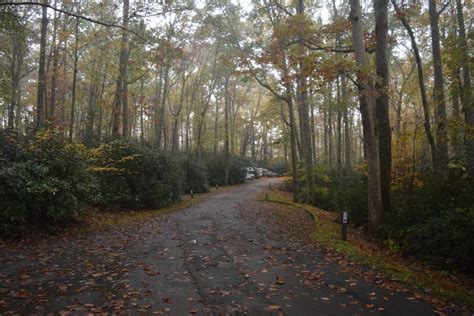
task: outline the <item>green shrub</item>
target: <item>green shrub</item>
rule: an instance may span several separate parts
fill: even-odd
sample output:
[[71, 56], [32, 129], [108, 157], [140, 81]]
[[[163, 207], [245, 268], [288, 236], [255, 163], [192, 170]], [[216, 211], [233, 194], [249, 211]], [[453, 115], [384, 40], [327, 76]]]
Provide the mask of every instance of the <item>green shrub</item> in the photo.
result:
[[91, 171], [99, 180], [101, 195], [100, 205], [110, 208], [114, 207], [135, 209], [164, 207], [180, 199], [182, 180], [181, 166], [177, 160], [150, 147], [141, 146], [136, 144], [119, 141], [115, 141], [102, 145], [91, 151]]
[[206, 166], [202, 162], [192, 158], [186, 158], [184, 161], [185, 176], [184, 191], [185, 192], [189, 193], [191, 189], [195, 193], [201, 193], [208, 192], [209, 188], [208, 179], [208, 172]]
[[423, 223], [419, 223], [409, 226], [402, 234], [406, 251], [415, 256], [449, 269], [455, 268], [465, 272], [474, 273], [474, 241], [471, 236], [474, 236], [474, 208], [467, 208], [465, 209], [458, 209], [444, 212], [438, 216], [428, 218]]
[[26, 221], [60, 220], [69, 218], [85, 207], [88, 202], [96, 200], [97, 196], [97, 188], [94, 178], [87, 172], [87, 153], [83, 145], [69, 144], [53, 131], [44, 131], [37, 133], [31, 140], [21, 140], [14, 135], [0, 134], [0, 221], [4, 230], [14, 227]]
[[[450, 168], [446, 181], [440, 181], [438, 176], [428, 171], [424, 171], [417, 174], [417, 185], [413, 186], [411, 181], [400, 183], [393, 187], [392, 194], [392, 209], [384, 215], [382, 229], [379, 235], [396, 249], [445, 268], [460, 270], [464, 272], [473, 273], [474, 261], [474, 243], [472, 239], [474, 232], [474, 180], [463, 168]], [[315, 170], [316, 181], [315, 200], [318, 207], [331, 211], [348, 211], [351, 222], [360, 225], [367, 225], [367, 178], [363, 171], [339, 171], [329, 169], [319, 165]]]
[[[316, 206], [326, 210], [338, 212], [347, 211], [351, 219], [351, 222], [360, 225], [365, 225], [367, 221], [367, 180], [364, 174], [357, 171], [349, 170], [343, 170], [339, 171], [330, 169], [326, 166], [320, 165], [315, 168], [315, 202]], [[304, 177], [300, 179], [304, 183], [305, 179]]]
[[204, 158], [206, 166], [208, 171], [209, 177], [209, 183], [212, 185], [237, 184], [245, 182], [246, 178], [246, 171], [244, 168], [251, 165], [248, 159], [244, 157], [231, 157], [229, 161], [228, 172], [228, 184], [225, 180], [226, 174], [226, 163], [224, 155], [217, 155], [215, 156], [209, 156]]
[[330, 189], [330, 200], [335, 210], [341, 211], [347, 211], [349, 214], [351, 222], [360, 225], [365, 225], [367, 222], [367, 207], [368, 203], [367, 180], [366, 176], [360, 172], [349, 170], [341, 171], [332, 171], [328, 174], [331, 179]]

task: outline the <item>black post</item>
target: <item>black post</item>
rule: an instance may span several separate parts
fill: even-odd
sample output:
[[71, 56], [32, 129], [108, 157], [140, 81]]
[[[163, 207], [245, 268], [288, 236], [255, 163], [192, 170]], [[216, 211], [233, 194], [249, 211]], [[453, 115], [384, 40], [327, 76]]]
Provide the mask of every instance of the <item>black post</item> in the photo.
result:
[[347, 212], [343, 212], [342, 215], [342, 226], [341, 231], [342, 239], [343, 241], [347, 241], [347, 228], [348, 216]]

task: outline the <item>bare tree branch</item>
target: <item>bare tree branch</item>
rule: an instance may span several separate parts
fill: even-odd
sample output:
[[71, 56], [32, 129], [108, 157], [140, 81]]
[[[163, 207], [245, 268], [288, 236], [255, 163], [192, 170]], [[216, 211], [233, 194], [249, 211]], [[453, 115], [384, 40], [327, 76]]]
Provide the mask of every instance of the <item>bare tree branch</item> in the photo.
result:
[[33, 5], [45, 7], [49, 8], [55, 11], [60, 12], [66, 15], [78, 18], [92, 23], [97, 24], [104, 26], [118, 28], [131, 33], [135, 35], [145, 42], [149, 41], [141, 35], [134, 31], [123, 27], [124, 26], [109, 23], [98, 20], [78, 14], [73, 13], [53, 6], [45, 3], [30, 1], [19, 1], [21, 2], [13, 1], [7, 2], [0, 2], [0, 6], [15, 5], [15, 6], [24, 5]]

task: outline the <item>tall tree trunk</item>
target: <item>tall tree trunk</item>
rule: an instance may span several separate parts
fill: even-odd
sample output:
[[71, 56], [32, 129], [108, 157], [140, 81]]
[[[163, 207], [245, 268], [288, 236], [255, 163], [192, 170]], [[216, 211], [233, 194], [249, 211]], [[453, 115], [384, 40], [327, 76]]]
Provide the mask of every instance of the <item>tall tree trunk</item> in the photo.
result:
[[251, 152], [252, 160], [255, 161], [256, 161], [257, 156], [256, 147], [256, 129], [254, 125], [251, 132]]
[[174, 118], [173, 128], [172, 135], [172, 152], [177, 152], [179, 149], [179, 121], [181, 117], [181, 113], [186, 96], [186, 83], [189, 76], [186, 76], [186, 72], [184, 69], [182, 75], [182, 80], [179, 99], [178, 108], [174, 111], [170, 105], [170, 111]]
[[315, 111], [314, 102], [314, 96], [311, 97], [310, 106], [310, 113], [311, 133], [312, 150], [313, 156], [313, 161], [316, 161], [317, 159], [317, 154], [316, 133], [315, 120], [314, 109]]
[[458, 159], [462, 159], [464, 152], [464, 143], [463, 139], [462, 134], [459, 127], [461, 124], [462, 118], [461, 118], [460, 95], [462, 91], [461, 74], [460, 68], [456, 65], [456, 69], [454, 69], [452, 74], [450, 91], [452, 106], [453, 113], [452, 114], [454, 123], [455, 121], [455, 126], [452, 137], [452, 143], [454, 151], [454, 156]]
[[[47, 7], [43, 5], [42, 9], [42, 13], [40, 37], [40, 53], [39, 57], [38, 80], [37, 96], [36, 121], [36, 130], [41, 129], [45, 127], [46, 113], [46, 72], [45, 68], [46, 56], [46, 43], [48, 20], [47, 11]], [[48, 5], [47, 0], [43, 0], [42, 3]]]
[[17, 107], [19, 102], [20, 96], [20, 85], [21, 71], [23, 64], [24, 54], [21, 41], [15, 41], [13, 44], [12, 60], [11, 67], [11, 81], [10, 102], [8, 106], [8, 124], [7, 126], [9, 130], [14, 130], [16, 125], [17, 128], [19, 124], [15, 124], [18, 119], [14, 116], [19, 116]]
[[156, 140], [158, 148], [165, 147], [166, 141], [166, 136], [164, 136], [165, 132], [165, 112], [167, 101], [169, 85], [169, 66], [166, 65], [164, 69], [164, 75], [163, 73], [164, 79], [163, 88], [158, 115], [158, 125], [157, 138]]
[[376, 94], [375, 104], [376, 108], [375, 112], [378, 121], [379, 131], [379, 144], [381, 195], [384, 212], [388, 212], [391, 207], [391, 171], [392, 161], [391, 131], [389, 111], [389, 98], [388, 93], [389, 89], [388, 32], [388, 0], [373, 0], [375, 19], [376, 45], [376, 74], [377, 76], [375, 84]]
[[469, 52], [464, 21], [462, 1], [460, 0], [456, 0], [457, 16], [459, 31], [459, 38], [462, 54], [461, 63], [463, 71], [463, 109], [465, 117], [466, 131], [465, 137], [466, 147], [466, 154], [469, 170], [474, 173], [474, 104], [472, 94], [470, 67]]
[[358, 69], [357, 76], [359, 91], [359, 98], [363, 129], [364, 139], [367, 149], [368, 177], [368, 226], [369, 232], [373, 234], [377, 232], [382, 220], [383, 209], [381, 193], [380, 172], [379, 147], [378, 140], [378, 129], [375, 114], [374, 99], [370, 96], [373, 91], [373, 83], [371, 77], [367, 75], [363, 70], [367, 68], [368, 63], [365, 49], [361, 9], [359, 0], [350, 0], [350, 17], [352, 28], [352, 37], [355, 55], [355, 59]]
[[[122, 133], [123, 137], [126, 138], [128, 133], [128, 83], [127, 84], [128, 76], [128, 32], [124, 30], [122, 32], [121, 48], [119, 62], [119, 73], [117, 78], [112, 117], [112, 138], [119, 138], [121, 108], [127, 112], [127, 113], [122, 113], [123, 118]], [[123, 4], [122, 27], [126, 29], [128, 28], [129, 18], [129, 0], [123, 0]]]
[[93, 140], [94, 130], [93, 132], [95, 117], [95, 107], [97, 95], [97, 86], [96, 81], [95, 83], [92, 79], [89, 85], [89, 90], [88, 105], [86, 122], [85, 137], [84, 141], [87, 146], [92, 146], [93, 144]]
[[163, 76], [164, 72], [163, 70], [163, 66], [160, 66], [159, 74], [156, 78], [157, 84], [155, 92], [154, 102], [153, 117], [153, 122], [154, 140], [156, 144], [158, 144], [160, 140], [160, 134], [159, 130], [161, 126], [160, 121], [160, 115], [161, 97], [163, 82]]
[[218, 142], [218, 122], [219, 112], [218, 114], [219, 108], [219, 100], [216, 96], [215, 112], [214, 129], [214, 135], [213, 152], [215, 156], [217, 154]]
[[324, 151], [324, 162], [327, 164], [329, 164], [329, 146], [328, 142], [329, 138], [328, 121], [328, 110], [326, 109], [324, 109], [323, 116], [323, 139], [324, 145], [323, 143]]
[[417, 67], [418, 81], [420, 89], [423, 110], [424, 120], [424, 129], [430, 146], [430, 150], [433, 166], [437, 165], [437, 148], [433, 134], [431, 128], [430, 118], [430, 114], [427, 96], [424, 81], [423, 66], [422, 62], [416, 41], [414, 33], [406, 18], [404, 14], [397, 5], [396, 0], [391, 0], [397, 15], [400, 20], [407, 31], [410, 38], [411, 44]]
[[[284, 83], [285, 89], [285, 100], [287, 104], [288, 108], [290, 128], [290, 146], [291, 158], [292, 180], [292, 187], [295, 192], [298, 190], [298, 133], [296, 124], [296, 120], [294, 112], [294, 105], [293, 100], [294, 93], [292, 83], [286, 78], [289, 78], [289, 72], [285, 55], [283, 58], [283, 76], [285, 79]], [[295, 193], [294, 195], [295, 202], [297, 197]], [[254, 133], [255, 136], [255, 130]]]
[[78, 39], [79, 31], [78, 33], [79, 25], [79, 18], [76, 17], [75, 32], [74, 58], [73, 74], [72, 93], [71, 110], [70, 114], [69, 137], [69, 141], [72, 142], [73, 138], [74, 125], [75, 115], [76, 91], [77, 79], [77, 74], [78, 52], [78, 46], [79, 44]]
[[226, 75], [224, 83], [224, 140], [224, 147], [225, 169], [225, 184], [229, 184], [229, 179], [230, 157], [230, 143], [229, 118], [230, 106], [229, 83], [229, 75]]
[[143, 77], [140, 81], [140, 93], [139, 97], [140, 115], [140, 140], [142, 144], [144, 143], [145, 139], [145, 123], [144, 119], [145, 111], [145, 103], [144, 84], [144, 80]]
[[[298, 96], [299, 96], [298, 109], [300, 125], [300, 132], [302, 152], [305, 166], [306, 186], [306, 201], [314, 205], [314, 187], [313, 164], [313, 159], [311, 141], [311, 132], [309, 118], [309, 106], [308, 97], [307, 78], [305, 74], [307, 70], [304, 68], [304, 64], [302, 60], [299, 60], [299, 69], [297, 74]], [[302, 16], [304, 15], [304, 4], [303, 0], [298, 0], [298, 14]], [[305, 55], [305, 49], [302, 43], [300, 49], [301, 59]]]
[[332, 118], [333, 114], [332, 103], [332, 84], [330, 85], [329, 100], [329, 105], [327, 117], [328, 138], [328, 157], [329, 165], [332, 166], [333, 164], [334, 159], [333, 152], [334, 154], [333, 145], [333, 125]]
[[[121, 56], [123, 52], [124, 57], [123, 61], [121, 65], [122, 88], [122, 96], [123, 117], [122, 134], [124, 139], [128, 139], [130, 136], [129, 116], [128, 95], [128, 71], [129, 49], [129, 43], [128, 32], [124, 30], [122, 38]], [[129, 20], [129, 0], [123, 0], [123, 27], [128, 30]]]
[[[59, 50], [56, 37], [57, 39], [58, 26], [61, 15], [56, 16], [56, 12], [55, 12], [53, 33], [52, 54], [53, 63], [53, 67], [51, 83], [51, 96], [49, 109], [48, 120], [51, 122], [52, 126], [56, 126], [56, 119], [57, 87], [58, 68], [59, 60]], [[56, 5], [56, 0], [55, 3]]]
[[[60, 88], [59, 90], [60, 94], [58, 106], [56, 109], [57, 115], [57, 121], [60, 133], [65, 137], [66, 135], [66, 92], [68, 88], [67, 85], [67, 65], [68, 35], [64, 36], [61, 36], [61, 66], [62, 70], [61, 77], [60, 83], [61, 82]], [[65, 14], [62, 25], [62, 28], [65, 29], [67, 25], [69, 20]]]
[[352, 141], [351, 132], [351, 128], [349, 120], [349, 113], [348, 107], [349, 107], [347, 95], [347, 88], [346, 77], [342, 75], [341, 80], [341, 84], [343, 108], [344, 136], [344, 166], [346, 170], [351, 170], [351, 139]]
[[336, 143], [336, 162], [337, 170], [341, 171], [342, 167], [342, 109], [340, 80], [340, 76], [338, 75], [336, 79], [337, 95], [337, 119], [336, 124], [337, 122]]
[[102, 142], [102, 134], [103, 114], [103, 106], [102, 101], [103, 103], [103, 97], [105, 89], [105, 84], [107, 76], [107, 72], [108, 64], [107, 62], [104, 67], [104, 71], [102, 81], [99, 99], [97, 103], [98, 103], [99, 107], [98, 123], [97, 130], [97, 139], [99, 143]]
[[429, 10], [433, 59], [434, 79], [433, 97], [436, 107], [435, 121], [437, 125], [436, 135], [437, 153], [437, 159], [435, 167], [438, 173], [442, 178], [446, 177], [447, 166], [448, 162], [448, 144], [447, 121], [446, 104], [444, 90], [444, 83], [441, 52], [440, 37], [438, 22], [438, 13], [435, 0], [429, 0]]

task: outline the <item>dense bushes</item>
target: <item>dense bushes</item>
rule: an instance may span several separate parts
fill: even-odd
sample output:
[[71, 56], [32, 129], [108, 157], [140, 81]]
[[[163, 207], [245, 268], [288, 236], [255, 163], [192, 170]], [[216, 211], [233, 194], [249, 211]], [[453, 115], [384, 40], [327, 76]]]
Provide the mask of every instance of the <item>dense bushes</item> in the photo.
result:
[[[472, 239], [474, 232], [474, 180], [461, 168], [452, 168], [446, 181], [441, 181], [434, 175], [426, 171], [418, 173], [415, 180], [411, 177], [407, 177], [405, 181], [397, 181], [392, 189], [392, 208], [389, 214], [384, 214], [383, 226], [379, 236], [383, 239], [390, 240], [390, 244], [399, 250], [424, 260], [429, 261], [444, 268], [455, 269], [470, 273], [474, 273], [474, 243]], [[316, 179], [315, 200], [317, 206], [327, 210], [336, 211], [348, 211], [352, 223], [364, 226], [367, 222], [367, 180], [363, 166], [359, 166], [359, 170], [353, 171], [338, 171], [322, 167], [318, 167], [315, 171]]]
[[455, 268], [469, 273], [473, 273], [474, 261], [474, 241], [471, 236], [474, 236], [474, 208], [469, 208], [465, 209], [457, 209], [446, 211], [439, 215], [427, 218], [424, 222], [414, 224], [407, 227], [402, 233], [402, 240], [405, 250], [418, 257], [435, 263], [445, 268]]
[[128, 208], [133, 209], [163, 207], [180, 199], [182, 180], [181, 165], [170, 157], [151, 148], [123, 142], [116, 141], [107, 144], [103, 144], [91, 151], [91, 165], [90, 169], [93, 175], [98, 179], [101, 193], [100, 205], [111, 208]]
[[232, 158], [227, 166], [223, 155], [201, 157], [200, 159], [178, 155], [172, 156], [153, 147], [124, 141], [111, 141], [91, 150], [82, 145], [69, 143], [54, 131], [42, 131], [31, 137], [26, 137], [4, 132], [0, 132], [0, 232], [5, 232], [24, 224], [41, 223], [68, 219], [89, 205], [112, 209], [146, 209], [163, 207], [181, 199], [181, 193], [193, 190], [194, 193], [207, 192], [209, 188], [209, 183], [223, 185], [225, 181], [227, 167], [229, 184], [243, 183], [247, 172], [242, 168], [251, 164], [244, 158]]
[[208, 171], [209, 177], [209, 183], [212, 185], [221, 185], [226, 184], [226, 169], [228, 166], [228, 180], [228, 184], [237, 184], [245, 182], [246, 176], [246, 171], [244, 168], [250, 165], [250, 163], [246, 158], [238, 157], [232, 157], [227, 167], [226, 165], [226, 161], [223, 155], [216, 155], [214, 156], [208, 156], [204, 158], [206, 166]]
[[[362, 172], [351, 170], [343, 170], [339, 171], [331, 169], [324, 165], [319, 165], [314, 169], [315, 185], [315, 202], [316, 206], [329, 211], [335, 211], [339, 212], [346, 211], [348, 212], [352, 222], [361, 225], [365, 224], [367, 220], [367, 180]], [[300, 179], [300, 185], [304, 187], [305, 176]]]
[[383, 232], [384, 237], [398, 241], [400, 249], [412, 255], [432, 262], [445, 268], [462, 270], [474, 274], [474, 245], [472, 238], [474, 231], [474, 179], [462, 170], [450, 169], [447, 181], [440, 181], [433, 174], [426, 172], [417, 176], [418, 185], [414, 187], [408, 184], [397, 185], [393, 192], [393, 207], [390, 214], [386, 214]]
[[201, 162], [195, 159], [191, 158], [184, 158], [184, 163], [185, 167], [184, 169], [185, 173], [184, 192], [189, 193], [192, 189], [194, 193], [201, 193], [208, 192], [209, 188], [208, 181], [208, 172], [206, 166]]
[[50, 219], [55, 220], [69, 218], [89, 203], [94, 201], [97, 197], [97, 189], [95, 180], [87, 171], [87, 166], [85, 157], [86, 153], [85, 149], [82, 145], [68, 144], [50, 130], [39, 133], [29, 140], [22, 140], [14, 135], [4, 133], [0, 135], [0, 223], [2, 230], [7, 230], [19, 224], [28, 220], [40, 221]]

